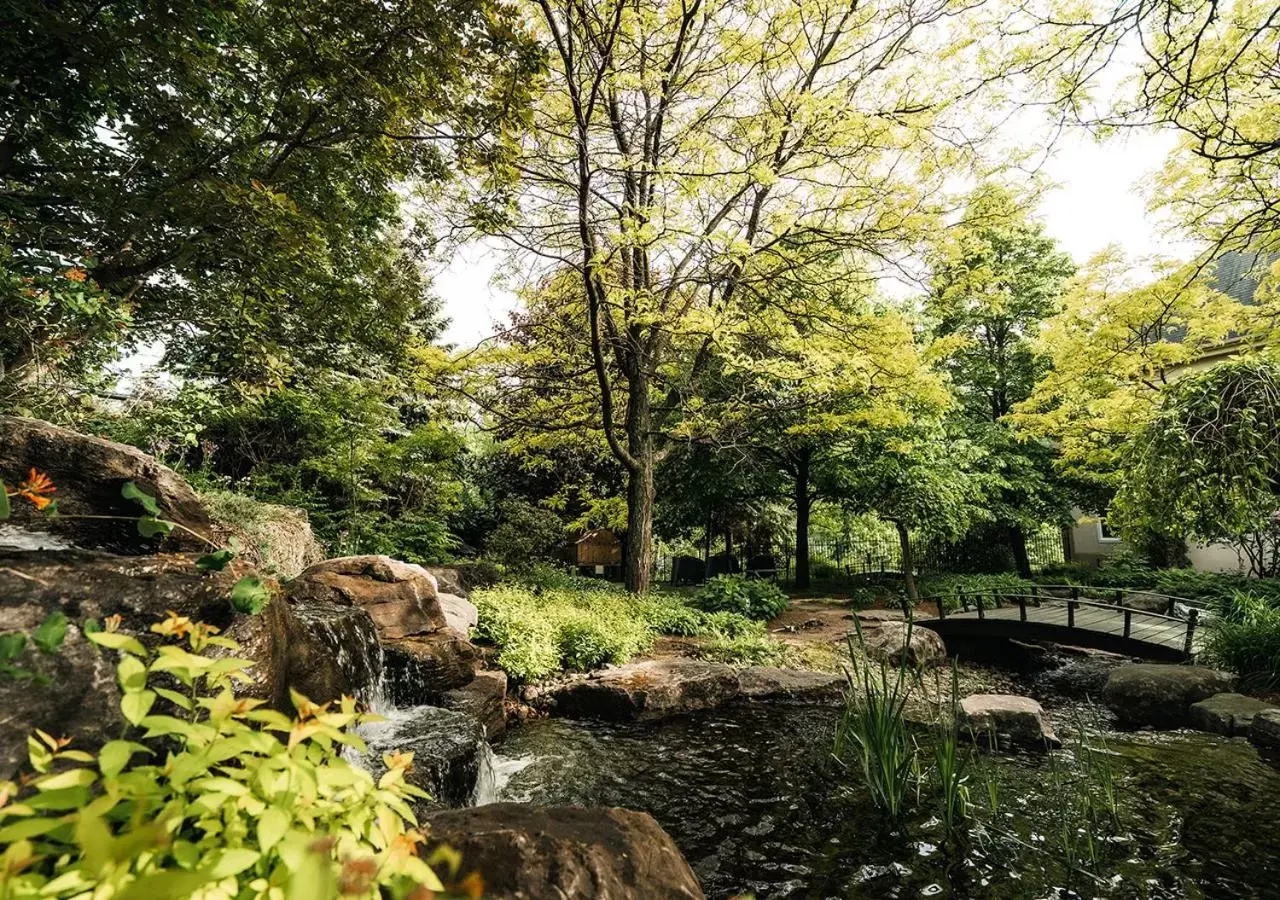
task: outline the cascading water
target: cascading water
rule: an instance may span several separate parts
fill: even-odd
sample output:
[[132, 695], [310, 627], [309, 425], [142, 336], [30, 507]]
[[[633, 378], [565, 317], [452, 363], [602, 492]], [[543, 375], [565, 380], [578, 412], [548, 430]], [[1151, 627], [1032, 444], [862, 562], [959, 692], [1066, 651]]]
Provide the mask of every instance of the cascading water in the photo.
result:
[[316, 637], [332, 652], [345, 676], [350, 693], [372, 710], [380, 712], [390, 707], [387, 701], [385, 655], [372, 619], [363, 608], [321, 601], [314, 601], [294, 608], [294, 614], [303, 628]]

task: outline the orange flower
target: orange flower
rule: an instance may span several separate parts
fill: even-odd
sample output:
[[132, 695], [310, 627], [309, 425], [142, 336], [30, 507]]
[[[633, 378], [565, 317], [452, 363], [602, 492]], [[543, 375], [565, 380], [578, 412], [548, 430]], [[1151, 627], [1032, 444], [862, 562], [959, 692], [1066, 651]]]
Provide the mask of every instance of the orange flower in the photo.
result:
[[85, 282], [87, 279], [87, 274], [84, 270], [77, 268], [70, 268], [63, 273], [64, 277], [69, 280], [76, 282]]
[[161, 635], [183, 637], [191, 633], [195, 626], [190, 618], [183, 616], [172, 610], [167, 610], [168, 617], [164, 620], [151, 626], [150, 630], [154, 633]]
[[55, 492], [56, 488], [47, 474], [31, 468], [28, 479], [18, 486], [18, 494], [26, 498], [39, 510], [43, 510], [53, 502], [47, 495]]

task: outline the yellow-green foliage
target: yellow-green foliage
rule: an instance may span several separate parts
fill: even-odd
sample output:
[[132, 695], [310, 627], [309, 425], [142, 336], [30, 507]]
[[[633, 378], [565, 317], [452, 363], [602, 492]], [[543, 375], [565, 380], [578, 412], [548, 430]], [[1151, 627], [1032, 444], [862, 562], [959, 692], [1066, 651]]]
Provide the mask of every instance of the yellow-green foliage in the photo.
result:
[[582, 579], [559, 578], [550, 586], [506, 584], [473, 593], [480, 614], [476, 634], [499, 648], [497, 663], [513, 678], [532, 681], [562, 670], [587, 670], [609, 663], [623, 663], [649, 649], [658, 634], [704, 638], [697, 649], [700, 656], [721, 661], [748, 664], [780, 664], [788, 658], [786, 646], [767, 635], [763, 624], [731, 611], [705, 612], [688, 605], [682, 598], [669, 594], [633, 595], [599, 582]]
[[214, 646], [235, 653], [236, 643], [216, 636], [216, 629], [173, 615], [152, 630], [184, 641], [149, 650], [131, 636], [110, 630], [89, 634], [90, 641], [119, 654], [117, 672], [122, 693], [121, 710], [128, 725], [121, 738], [109, 742], [94, 756], [41, 732], [29, 739], [30, 761], [37, 776], [21, 785], [0, 782], [0, 898], [83, 898], [125, 900], [264, 898], [271, 900], [324, 900], [335, 897], [404, 898], [419, 888], [444, 889], [416, 848], [423, 836], [416, 831], [410, 800], [425, 794], [404, 781], [413, 754], [386, 755], [387, 772], [378, 780], [341, 757], [345, 747], [365, 748], [351, 729], [364, 718], [350, 698], [320, 707], [295, 694], [296, 719], [263, 707], [261, 701], [235, 697], [232, 683], [245, 679], [249, 661], [205, 652]]

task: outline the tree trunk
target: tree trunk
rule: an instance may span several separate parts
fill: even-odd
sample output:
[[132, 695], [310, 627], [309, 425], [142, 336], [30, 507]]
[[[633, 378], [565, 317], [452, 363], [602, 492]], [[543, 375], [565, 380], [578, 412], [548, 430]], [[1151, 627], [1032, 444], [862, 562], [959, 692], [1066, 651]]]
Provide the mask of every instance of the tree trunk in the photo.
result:
[[806, 590], [811, 586], [809, 539], [810, 519], [812, 500], [809, 487], [811, 452], [808, 448], [799, 453], [795, 470], [794, 498], [796, 518], [796, 545], [795, 549], [796, 563], [795, 585], [797, 589]]
[[914, 574], [914, 562], [909, 533], [905, 525], [899, 522], [895, 522], [899, 540], [903, 575], [908, 600], [913, 608], [920, 603], [920, 597]]
[[634, 376], [629, 382], [626, 422], [627, 450], [634, 464], [628, 467], [627, 499], [628, 503], [625, 585], [628, 591], [644, 594], [649, 590], [652, 562], [655, 452], [652, 439], [652, 421], [648, 379]]
[[1016, 570], [1019, 576], [1029, 580], [1032, 576], [1031, 566], [1027, 549], [1025, 532], [1019, 525], [1009, 525], [1008, 530], [1008, 541], [1015, 564]]

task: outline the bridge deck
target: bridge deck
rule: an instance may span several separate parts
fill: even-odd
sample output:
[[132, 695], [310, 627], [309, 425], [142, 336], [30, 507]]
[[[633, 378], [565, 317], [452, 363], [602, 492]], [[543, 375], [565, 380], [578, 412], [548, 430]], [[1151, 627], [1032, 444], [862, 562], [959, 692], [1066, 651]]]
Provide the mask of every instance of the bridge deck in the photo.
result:
[[[989, 608], [980, 616], [976, 609], [948, 614], [943, 618], [915, 618], [918, 624], [936, 631], [941, 635], [1020, 637], [1075, 643], [1126, 652], [1180, 659], [1185, 655], [1187, 623], [1180, 619], [1130, 609], [1130, 634], [1125, 635], [1125, 608], [1078, 604], [1074, 612], [1074, 625], [1070, 624], [1067, 601], [1048, 601], [1039, 606], [1027, 603], [1024, 620], [1018, 605]], [[1193, 655], [1198, 650], [1203, 629], [1196, 629], [1193, 640]]]

